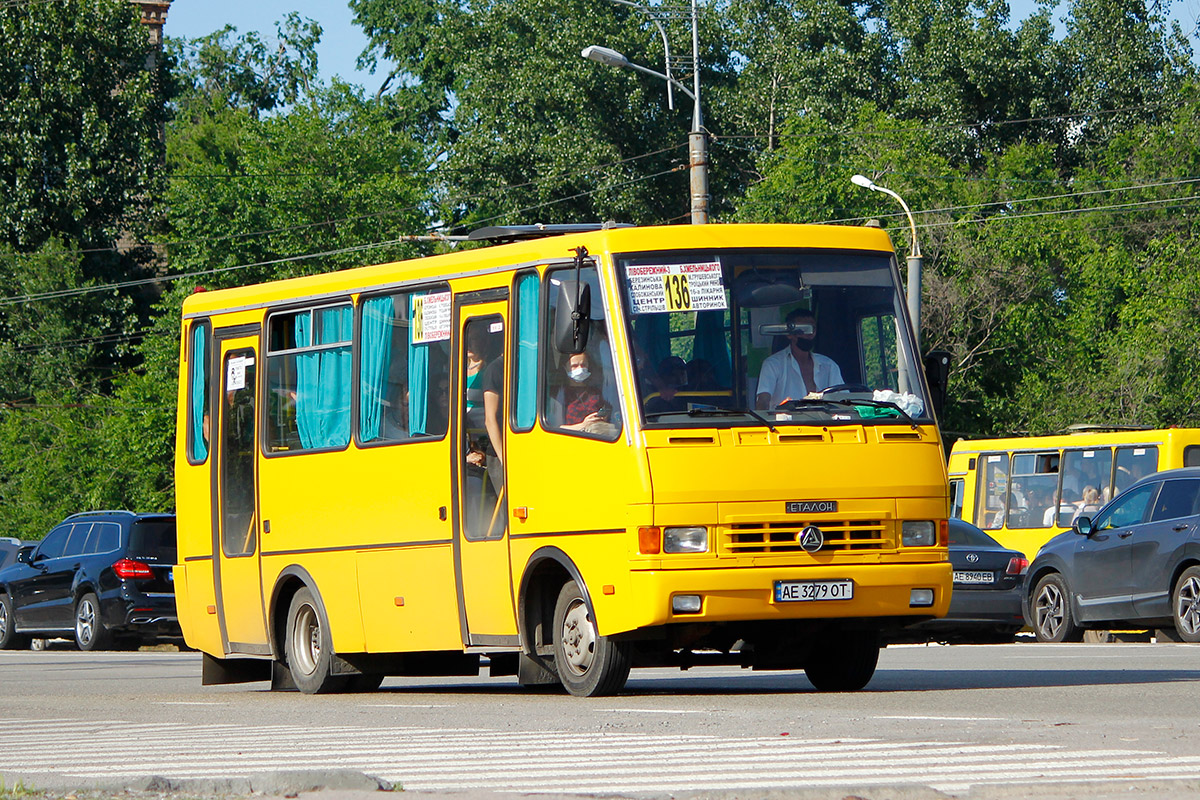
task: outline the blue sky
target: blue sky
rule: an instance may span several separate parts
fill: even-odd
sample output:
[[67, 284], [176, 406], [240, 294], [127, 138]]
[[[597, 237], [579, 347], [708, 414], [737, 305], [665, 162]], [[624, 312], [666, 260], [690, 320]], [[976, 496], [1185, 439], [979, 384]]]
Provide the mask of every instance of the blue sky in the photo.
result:
[[[352, 15], [346, 3], [330, 0], [326, 2], [297, 0], [174, 0], [170, 9], [165, 31], [166, 35], [184, 38], [194, 38], [208, 34], [227, 24], [235, 26], [239, 32], [258, 31], [267, 39], [273, 38], [276, 22], [289, 12], [294, 11], [321, 24], [324, 32], [318, 52], [320, 70], [323, 76], [339, 75], [345, 80], [362, 86], [373, 93], [385, 76], [356, 71], [355, 60], [367, 43], [361, 29], [352, 23]], [[1170, 17], [1179, 21], [1185, 33], [1193, 34], [1200, 16], [1200, 0], [1170, 0]], [[1036, 0], [1010, 0], [1013, 20], [1017, 23], [1037, 8]], [[1193, 47], [1197, 47], [1196, 38], [1192, 36]], [[1058, 6], [1065, 9], [1065, 1]], [[1054, 16], [1062, 17], [1061, 10]]]
[[355, 60], [368, 43], [361, 29], [352, 23], [352, 13], [346, 3], [333, 0], [326, 2], [314, 2], [303, 0], [173, 0], [164, 30], [165, 35], [180, 38], [195, 38], [209, 34], [228, 24], [236, 27], [240, 34], [256, 30], [268, 41], [273, 40], [276, 22], [292, 11], [320, 23], [324, 31], [318, 51], [319, 67], [323, 78], [338, 75], [348, 82], [359, 84], [374, 93], [387, 73], [374, 74], [356, 71]]

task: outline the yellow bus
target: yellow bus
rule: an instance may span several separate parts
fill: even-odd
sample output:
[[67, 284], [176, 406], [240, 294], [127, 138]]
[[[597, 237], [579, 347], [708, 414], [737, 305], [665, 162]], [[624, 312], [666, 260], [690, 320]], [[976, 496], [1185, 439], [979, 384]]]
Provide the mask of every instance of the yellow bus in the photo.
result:
[[1200, 466], [1200, 429], [1127, 429], [1082, 425], [1060, 435], [957, 441], [953, 446], [948, 464], [953, 516], [972, 522], [1006, 546], [1023, 552], [1031, 561], [1043, 544], [1069, 528], [1076, 516], [1094, 516], [1101, 506], [1140, 477], [1156, 471], [1185, 466]]
[[179, 559], [175, 593], [186, 642], [204, 653], [205, 683], [263, 680], [309, 693], [375, 689], [386, 675], [515, 675], [521, 685], [559, 682], [575, 696], [609, 694], [621, 690], [632, 666], [732, 664], [761, 669], [803, 669], [818, 690], [855, 690], [869, 682], [888, 629], [946, 613], [951, 585], [947, 546], [948, 495], [942, 446], [901, 293], [895, 257], [886, 233], [871, 228], [773, 225], [505, 228], [479, 234], [490, 245], [432, 257], [191, 295], [183, 307], [176, 470]]

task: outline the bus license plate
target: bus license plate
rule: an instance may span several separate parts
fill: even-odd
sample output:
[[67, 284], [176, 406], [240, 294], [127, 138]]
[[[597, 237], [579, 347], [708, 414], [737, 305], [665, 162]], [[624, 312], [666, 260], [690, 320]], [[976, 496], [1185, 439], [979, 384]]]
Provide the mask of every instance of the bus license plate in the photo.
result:
[[994, 582], [994, 573], [989, 571], [953, 571], [953, 583], [960, 584], [990, 584]]
[[776, 602], [797, 602], [831, 600], [842, 600], [853, 599], [853, 582], [849, 580], [829, 580], [827, 581], [776, 581], [774, 585], [774, 597]]

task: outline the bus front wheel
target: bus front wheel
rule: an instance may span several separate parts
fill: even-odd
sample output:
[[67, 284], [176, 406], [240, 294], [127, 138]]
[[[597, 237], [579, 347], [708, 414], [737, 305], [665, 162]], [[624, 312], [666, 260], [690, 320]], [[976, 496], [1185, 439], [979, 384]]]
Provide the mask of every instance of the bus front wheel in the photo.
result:
[[554, 637], [554, 658], [559, 677], [565, 689], [572, 695], [584, 697], [612, 695], [620, 691], [627, 680], [631, 665], [629, 645], [598, 634], [593, 613], [577, 582], [569, 581], [561, 589], [556, 602], [553, 625]]
[[303, 693], [312, 694], [336, 692], [345, 686], [346, 678], [332, 675], [332, 651], [331, 638], [311, 591], [307, 588], [301, 588], [294, 596], [289, 607], [286, 628], [286, 661], [295, 686]]
[[865, 687], [873, 676], [877, 665], [880, 648], [878, 636], [874, 631], [839, 631], [821, 637], [806, 661], [804, 669], [806, 676], [818, 691], [829, 692], [857, 691]]

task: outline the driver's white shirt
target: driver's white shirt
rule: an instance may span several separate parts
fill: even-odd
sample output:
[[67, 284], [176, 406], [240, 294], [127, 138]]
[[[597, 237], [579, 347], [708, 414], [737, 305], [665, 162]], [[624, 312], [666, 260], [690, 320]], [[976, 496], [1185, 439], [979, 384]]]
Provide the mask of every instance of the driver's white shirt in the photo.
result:
[[768, 408], [773, 408], [787, 399], [803, 399], [810, 391], [819, 391], [844, 382], [840, 369], [833, 359], [817, 353], [812, 353], [815, 387], [807, 387], [799, 365], [791, 354], [791, 347], [789, 346], [766, 358], [763, 362], [755, 394], [769, 393], [771, 398]]

